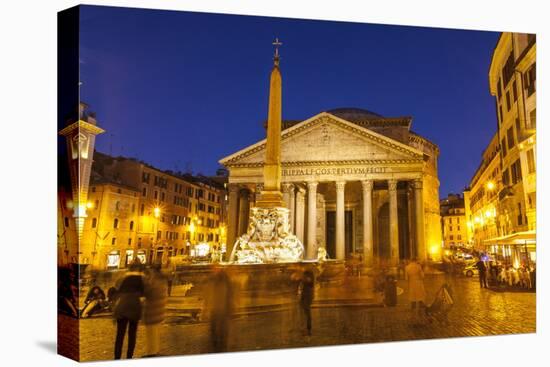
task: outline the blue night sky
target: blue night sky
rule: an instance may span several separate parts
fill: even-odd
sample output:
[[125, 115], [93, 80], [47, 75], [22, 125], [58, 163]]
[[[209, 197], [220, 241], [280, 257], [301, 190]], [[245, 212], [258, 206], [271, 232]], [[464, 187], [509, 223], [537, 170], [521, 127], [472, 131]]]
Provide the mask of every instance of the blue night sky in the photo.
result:
[[340, 107], [364, 108], [388, 117], [413, 116], [412, 130], [439, 144], [441, 152], [439, 160], [440, 196], [460, 191], [468, 184], [480, 161], [482, 151], [496, 130], [496, 117], [493, 97], [489, 94], [487, 77], [491, 56], [499, 35], [495, 32], [455, 30], [302, 20], [104, 7], [82, 6], [80, 35], [81, 97], [97, 115], [99, 123], [107, 132], [97, 138], [96, 148], [102, 152], [135, 157], [160, 168], [185, 171], [191, 169], [194, 173], [215, 174], [219, 159], [264, 138], [263, 122], [267, 114], [269, 75], [272, 65], [274, 36], [281, 38], [281, 69], [283, 77], [283, 119], [306, 119], [322, 111]]

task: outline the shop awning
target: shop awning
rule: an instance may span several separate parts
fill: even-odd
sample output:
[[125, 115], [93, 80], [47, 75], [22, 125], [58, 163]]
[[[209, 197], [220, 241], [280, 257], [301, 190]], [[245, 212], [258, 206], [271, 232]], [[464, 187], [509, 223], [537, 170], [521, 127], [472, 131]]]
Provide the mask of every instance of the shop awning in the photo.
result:
[[483, 241], [484, 245], [515, 245], [536, 244], [536, 231], [532, 230], [528, 231], [519, 232], [512, 234], [504, 236], [488, 239]]

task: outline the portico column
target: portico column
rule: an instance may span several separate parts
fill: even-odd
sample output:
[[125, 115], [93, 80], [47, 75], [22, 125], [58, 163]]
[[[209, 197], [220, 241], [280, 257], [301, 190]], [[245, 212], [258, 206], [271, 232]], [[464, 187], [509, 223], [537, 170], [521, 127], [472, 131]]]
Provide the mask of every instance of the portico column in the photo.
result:
[[336, 189], [336, 258], [339, 260], [345, 260], [345, 194], [344, 196], [345, 188], [345, 181], [335, 181]]
[[295, 188], [294, 184], [290, 184], [289, 191], [289, 211], [290, 209], [289, 217], [290, 229], [291, 233], [295, 234], [295, 201], [296, 197], [295, 192]]
[[390, 254], [391, 266], [397, 266], [399, 261], [399, 245], [398, 222], [397, 192], [397, 180], [388, 180], [389, 199], [390, 219]]
[[282, 184], [283, 201], [286, 208], [289, 208], [290, 202], [290, 185], [292, 184], [286, 183]]
[[307, 242], [306, 259], [312, 259], [316, 257], [316, 240], [317, 218], [317, 182], [307, 182], [308, 196], [308, 213], [307, 236]]
[[363, 193], [363, 252], [364, 262], [367, 267], [371, 267], [373, 264], [373, 229], [372, 206], [372, 198], [373, 180], [364, 180], [366, 181], [361, 181], [362, 185]]
[[298, 186], [296, 196], [296, 218], [295, 222], [296, 232], [295, 234], [302, 243], [304, 239], [304, 231], [305, 209], [305, 190]]
[[229, 184], [228, 191], [229, 189], [228, 202], [228, 221], [227, 236], [226, 251], [227, 259], [230, 260], [229, 257], [231, 255], [234, 245], [236, 241], [237, 234], [238, 214], [238, 199], [239, 189], [238, 185], [234, 184]]
[[239, 209], [238, 230], [237, 235], [239, 236], [246, 233], [247, 229], [249, 213], [250, 210], [249, 205], [249, 194], [247, 189], [243, 189], [240, 193], [239, 202]]
[[424, 234], [424, 219], [423, 186], [422, 179], [413, 181], [414, 192], [415, 206], [415, 224], [416, 228], [415, 232], [416, 236], [416, 243], [417, 257], [420, 262], [425, 261], [427, 256], [426, 252], [426, 248]]

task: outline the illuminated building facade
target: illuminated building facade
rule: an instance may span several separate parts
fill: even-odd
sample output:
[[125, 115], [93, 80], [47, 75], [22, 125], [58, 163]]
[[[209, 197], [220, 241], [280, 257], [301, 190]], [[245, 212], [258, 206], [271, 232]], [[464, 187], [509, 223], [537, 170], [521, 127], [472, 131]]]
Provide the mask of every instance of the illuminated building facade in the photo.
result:
[[[160, 170], [134, 159], [109, 156], [96, 151], [94, 161], [94, 167], [90, 184], [91, 192], [90, 200], [94, 216], [88, 222], [91, 238], [98, 237], [106, 244], [95, 266], [101, 267], [124, 267], [136, 257], [148, 263], [168, 264], [174, 256], [206, 257], [212, 251], [218, 252], [225, 249], [225, 229], [224, 208], [225, 191], [223, 186], [205, 177]], [[96, 220], [99, 227], [93, 227]]]
[[94, 151], [94, 136], [104, 131], [97, 126], [95, 115], [87, 112], [85, 104], [81, 104], [79, 121], [70, 124], [59, 133], [66, 136], [71, 186], [61, 184], [58, 193], [58, 264], [62, 266], [73, 264], [83, 265], [95, 269], [113, 269], [124, 268], [137, 258], [142, 262], [166, 265], [170, 263], [190, 259], [207, 261], [218, 260], [225, 249], [226, 237], [226, 215], [225, 206], [227, 195], [223, 184], [205, 177], [160, 170], [137, 160], [123, 157], [113, 157]]
[[448, 249], [455, 246], [469, 246], [466, 215], [465, 213], [464, 198], [457, 194], [449, 194], [446, 198], [441, 200], [440, 203], [442, 230], [442, 236], [444, 247]]
[[[315, 259], [319, 248], [325, 248], [330, 258], [345, 259], [354, 254], [361, 255], [366, 265], [386, 264], [395, 265], [397, 261], [415, 256], [422, 260], [439, 260], [441, 255], [441, 240], [437, 164], [439, 147], [410, 130], [412, 117], [388, 118], [363, 109], [343, 108], [320, 113], [305, 120], [295, 121], [283, 121], [281, 136], [281, 179], [284, 205], [290, 209], [290, 230], [303, 242], [306, 249], [305, 259]], [[255, 205], [262, 189], [263, 177], [263, 163], [266, 152], [266, 140], [251, 145], [219, 161], [229, 170], [228, 189], [228, 245], [245, 232], [248, 224], [249, 208]]]
[[483, 160], [470, 185], [470, 190], [465, 193], [469, 198], [469, 219], [472, 224], [472, 239], [479, 248], [511, 262], [516, 266], [536, 261], [536, 39], [534, 34], [502, 33], [494, 50], [489, 73], [489, 81], [490, 93], [495, 97], [497, 114], [497, 131], [484, 155]]

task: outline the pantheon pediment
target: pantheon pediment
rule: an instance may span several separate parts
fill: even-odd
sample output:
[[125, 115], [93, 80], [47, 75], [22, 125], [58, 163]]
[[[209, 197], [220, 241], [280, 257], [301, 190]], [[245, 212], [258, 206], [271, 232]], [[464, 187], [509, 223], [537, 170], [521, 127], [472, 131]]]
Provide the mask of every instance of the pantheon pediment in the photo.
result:
[[[331, 164], [359, 162], [368, 163], [405, 163], [423, 161], [423, 152], [383, 135], [345, 120], [326, 112], [323, 112], [282, 131], [281, 144], [281, 158], [283, 166], [305, 165], [322, 163], [330, 165]], [[220, 160], [220, 163], [227, 167], [258, 166], [263, 164], [265, 156], [266, 139], [256, 143]]]

